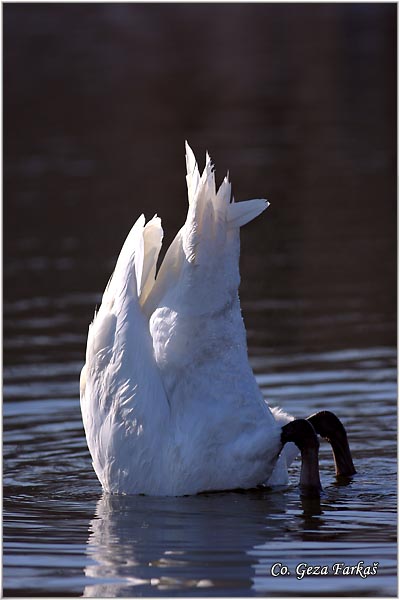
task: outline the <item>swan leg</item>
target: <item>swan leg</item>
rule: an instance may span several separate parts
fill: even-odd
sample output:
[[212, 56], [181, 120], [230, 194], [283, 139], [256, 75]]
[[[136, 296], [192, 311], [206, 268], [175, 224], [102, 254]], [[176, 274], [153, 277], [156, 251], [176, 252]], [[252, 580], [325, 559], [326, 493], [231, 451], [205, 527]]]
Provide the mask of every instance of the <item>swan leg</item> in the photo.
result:
[[283, 445], [289, 442], [294, 442], [301, 452], [302, 466], [301, 464], [300, 484], [301, 494], [307, 496], [319, 496], [322, 489], [320, 481], [318, 458], [319, 443], [317, 434], [311, 422], [306, 419], [297, 419], [288, 423], [282, 427], [281, 440]]
[[331, 444], [334, 457], [337, 476], [349, 476], [356, 473], [354, 466], [350, 449], [345, 428], [337, 416], [333, 413], [329, 411], [322, 411], [312, 415], [307, 419], [313, 426], [317, 434], [324, 438]]

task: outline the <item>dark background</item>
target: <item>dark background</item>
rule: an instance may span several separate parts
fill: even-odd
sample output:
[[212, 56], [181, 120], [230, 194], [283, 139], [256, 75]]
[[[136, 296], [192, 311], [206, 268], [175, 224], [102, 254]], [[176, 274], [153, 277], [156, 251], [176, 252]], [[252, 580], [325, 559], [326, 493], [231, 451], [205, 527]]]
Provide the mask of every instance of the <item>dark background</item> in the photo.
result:
[[[50, 299], [72, 293], [94, 293], [100, 297], [127, 231], [142, 211], [149, 219], [156, 211], [162, 218], [167, 244], [184, 221], [186, 210], [184, 139], [189, 139], [202, 169], [207, 148], [216, 164], [218, 182], [229, 168], [236, 200], [266, 196], [272, 204], [267, 213], [242, 231], [242, 301], [253, 346], [278, 343], [334, 346], [395, 343], [396, 285], [396, 4], [5, 4], [4, 8], [4, 260], [5, 338], [13, 334], [13, 318], [7, 319], [7, 308], [17, 301], [35, 297]], [[84, 330], [92, 315], [91, 305], [75, 317], [77, 332]], [[313, 339], [314, 319], [324, 319], [324, 334]], [[52, 311], [51, 300], [40, 316], [45, 317]], [[285, 312], [290, 302], [292, 321]], [[77, 351], [84, 352], [84, 337]]]

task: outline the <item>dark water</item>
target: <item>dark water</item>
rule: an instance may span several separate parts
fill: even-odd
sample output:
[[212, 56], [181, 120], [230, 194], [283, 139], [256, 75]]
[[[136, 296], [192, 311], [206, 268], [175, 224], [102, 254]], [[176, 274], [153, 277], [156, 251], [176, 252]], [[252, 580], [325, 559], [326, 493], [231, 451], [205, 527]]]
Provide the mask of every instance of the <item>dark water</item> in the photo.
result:
[[[396, 596], [397, 546], [396, 153], [396, 4], [300, 5], [260, 4], [232, 5], [9, 5], [4, 5], [4, 394], [3, 583], [5, 596], [286, 596], [313, 595]], [[87, 328], [129, 227], [143, 210], [148, 218], [157, 212], [163, 220], [167, 244], [186, 217], [183, 142], [186, 137], [199, 156], [208, 148], [217, 165], [217, 180], [230, 168], [236, 200], [265, 195], [272, 203], [267, 213], [242, 231], [241, 296], [252, 364], [267, 400], [300, 417], [322, 408], [334, 409], [346, 423], [358, 473], [351, 481], [337, 482], [328, 446], [321, 444], [321, 478], [325, 490], [320, 503], [301, 500], [298, 492], [299, 462], [291, 467], [291, 485], [285, 490], [207, 494], [186, 498], [104, 497], [91, 467], [80, 418], [78, 380], [83, 361]], [[362, 560], [364, 567], [379, 562], [376, 576], [333, 575], [333, 564], [357, 565]], [[330, 575], [296, 577], [296, 564], [327, 565]], [[273, 578], [270, 568], [279, 562], [292, 573]]]

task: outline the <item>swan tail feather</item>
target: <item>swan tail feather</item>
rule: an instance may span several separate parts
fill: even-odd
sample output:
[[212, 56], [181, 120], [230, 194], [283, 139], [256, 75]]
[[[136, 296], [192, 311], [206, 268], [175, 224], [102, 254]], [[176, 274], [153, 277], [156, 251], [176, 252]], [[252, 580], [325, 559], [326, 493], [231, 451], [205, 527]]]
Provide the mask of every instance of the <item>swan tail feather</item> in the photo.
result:
[[229, 204], [227, 212], [228, 223], [230, 228], [241, 227], [257, 217], [259, 215], [269, 206], [269, 202], [264, 199], [254, 199], [237, 203], [233, 202]]
[[206, 162], [204, 170], [201, 176], [192, 150], [186, 141], [187, 182], [189, 202], [189, 208], [182, 238], [185, 254], [189, 263], [199, 264], [205, 257], [209, 258], [212, 249], [220, 248], [226, 242], [229, 230], [237, 230], [261, 214], [270, 204], [264, 199], [247, 200], [237, 203], [231, 200], [231, 185], [227, 175], [216, 192], [214, 166], [207, 151]]
[[200, 176], [198, 166], [193, 152], [187, 141], [185, 142], [187, 174], [186, 178], [188, 190], [188, 194], [189, 204], [193, 201], [200, 181]]

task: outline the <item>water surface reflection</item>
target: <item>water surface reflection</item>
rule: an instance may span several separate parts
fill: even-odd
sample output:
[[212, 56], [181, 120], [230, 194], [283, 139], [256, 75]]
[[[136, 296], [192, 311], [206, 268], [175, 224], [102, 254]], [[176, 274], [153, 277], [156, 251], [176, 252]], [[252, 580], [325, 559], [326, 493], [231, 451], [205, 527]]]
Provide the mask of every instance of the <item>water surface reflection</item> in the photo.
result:
[[204, 494], [194, 497], [173, 498], [117, 497], [103, 495], [97, 505], [95, 518], [91, 521], [87, 555], [95, 562], [86, 568], [86, 575], [95, 579], [97, 583], [85, 587], [85, 596], [117, 596], [146, 590], [148, 595], [153, 587], [159, 592], [170, 592], [190, 590], [200, 596], [205, 588], [218, 588], [218, 594], [228, 593], [238, 595], [246, 595], [246, 591], [252, 587], [255, 574], [254, 560], [248, 552], [259, 546], [270, 543], [281, 534], [281, 520], [287, 512], [289, 501], [283, 494], [266, 494], [262, 492], [226, 493]]
[[[372, 564], [379, 552], [381, 576], [376, 577], [376, 585], [367, 584], [368, 594], [385, 584], [384, 569], [393, 567], [388, 544], [368, 543], [369, 519], [362, 506], [356, 509], [343, 502], [343, 485], [338, 493], [334, 485], [329, 487], [321, 500], [300, 498], [297, 489], [274, 492], [259, 490], [243, 493], [238, 492], [205, 494], [194, 497], [172, 498], [120, 497], [105, 495], [98, 501], [95, 517], [90, 522], [85, 575], [94, 582], [86, 584], [84, 594], [88, 597], [118, 597], [138, 595], [188, 595], [192, 596], [215, 595], [239, 596], [257, 593], [276, 595], [291, 593], [309, 594], [321, 590], [328, 591], [334, 585], [336, 591], [361, 590], [363, 580], [334, 577], [332, 567], [335, 563], [353, 561], [355, 553], [365, 565]], [[299, 563], [329, 565], [330, 575], [324, 579], [307, 577], [300, 581], [296, 575], [296, 567]], [[290, 577], [273, 577], [270, 570], [279, 561], [290, 569]], [[354, 537], [351, 543], [348, 535], [349, 519], [353, 520], [353, 528], [359, 527], [360, 535]], [[320, 545], [322, 541], [326, 544], [323, 556]], [[342, 518], [337, 514], [343, 510]]]

